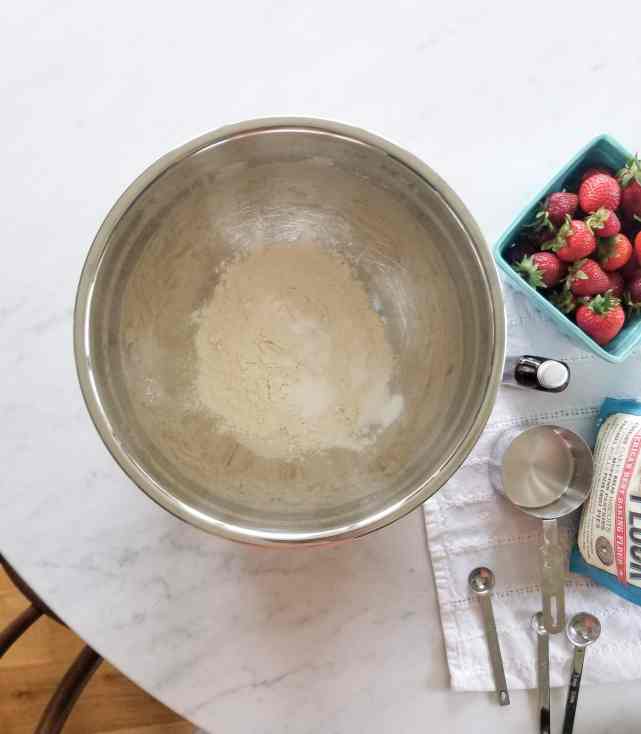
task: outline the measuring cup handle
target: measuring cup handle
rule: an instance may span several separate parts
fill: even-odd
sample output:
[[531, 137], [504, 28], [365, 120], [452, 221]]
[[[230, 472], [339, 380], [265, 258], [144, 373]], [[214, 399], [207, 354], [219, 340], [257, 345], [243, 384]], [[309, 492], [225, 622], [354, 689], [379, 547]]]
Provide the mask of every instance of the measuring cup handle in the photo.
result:
[[565, 625], [565, 595], [564, 590], [565, 560], [562, 548], [559, 543], [559, 532], [557, 520], [543, 520], [543, 544], [540, 549], [542, 601], [543, 609], [543, 624], [548, 634], [556, 634], [562, 631]]
[[537, 677], [539, 700], [540, 734], [550, 734], [550, 694], [549, 671], [549, 638], [547, 633], [537, 633]]

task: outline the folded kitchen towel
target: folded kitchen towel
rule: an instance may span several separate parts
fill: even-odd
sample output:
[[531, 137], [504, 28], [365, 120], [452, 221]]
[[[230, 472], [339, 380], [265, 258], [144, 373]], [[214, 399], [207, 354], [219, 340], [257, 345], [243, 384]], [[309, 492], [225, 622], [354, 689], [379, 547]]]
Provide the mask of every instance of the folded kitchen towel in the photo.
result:
[[[559, 395], [502, 387], [487, 427], [471, 455], [450, 481], [424, 505], [428, 545], [433, 567], [452, 686], [460, 690], [492, 690], [494, 686], [478, 602], [468, 589], [467, 576], [472, 569], [483, 564], [494, 571], [496, 578], [493, 601], [497, 627], [509, 687], [513, 689], [536, 687], [536, 637], [530, 625], [531, 616], [541, 608], [538, 549], [542, 542], [541, 522], [518, 511], [492, 490], [488, 474], [488, 456], [497, 437], [506, 429], [540, 423], [558, 424], [578, 432], [593, 446], [596, 431], [595, 421], [600, 403], [609, 394], [641, 398], [641, 354], [638, 350], [625, 364], [610, 364], [572, 344], [520, 293], [504, 286], [508, 320], [508, 353], [547, 356], [564, 360], [570, 365], [572, 376], [570, 387]], [[602, 636], [590, 650], [584, 676], [585, 682], [613, 682], [641, 677], [641, 609], [582, 577], [568, 574], [566, 589], [566, 610], [568, 618], [578, 611], [591, 611], [602, 621]], [[550, 637], [551, 686], [566, 685], [570, 674], [571, 648], [563, 633]], [[578, 515], [563, 523], [561, 537], [568, 551], [573, 541]]]

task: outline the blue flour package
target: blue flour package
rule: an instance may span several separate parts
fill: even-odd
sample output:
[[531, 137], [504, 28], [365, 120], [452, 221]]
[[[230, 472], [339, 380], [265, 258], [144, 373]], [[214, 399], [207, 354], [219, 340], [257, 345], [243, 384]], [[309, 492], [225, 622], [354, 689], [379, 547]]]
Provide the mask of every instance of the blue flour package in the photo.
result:
[[582, 512], [577, 546], [573, 550], [570, 562], [570, 570], [588, 577], [635, 604], [641, 604], [641, 400], [609, 398], [603, 402], [597, 421], [598, 434], [594, 454], [594, 476], [590, 496]]

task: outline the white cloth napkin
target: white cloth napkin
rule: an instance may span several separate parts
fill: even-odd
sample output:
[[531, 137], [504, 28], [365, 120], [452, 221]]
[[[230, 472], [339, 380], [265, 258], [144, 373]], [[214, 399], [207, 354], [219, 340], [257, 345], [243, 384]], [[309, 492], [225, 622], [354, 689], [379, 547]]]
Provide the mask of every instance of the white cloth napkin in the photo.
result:
[[[492, 690], [494, 686], [478, 603], [467, 587], [467, 575], [475, 566], [486, 565], [494, 571], [497, 580], [492, 600], [509, 688], [514, 689], [536, 687], [536, 637], [529, 624], [533, 614], [541, 608], [537, 549], [542, 541], [540, 522], [517, 511], [493, 491], [488, 478], [487, 458], [495, 439], [504, 429], [538, 423], [555, 423], [577, 431], [593, 446], [596, 414], [603, 399], [608, 396], [641, 397], [641, 350], [621, 365], [610, 364], [573, 344], [521, 294], [504, 286], [508, 319], [508, 353], [556, 357], [569, 363], [572, 373], [571, 386], [562, 394], [554, 395], [502, 387], [486, 430], [471, 455], [445, 487], [424, 505], [428, 544], [435, 577], [452, 687], [461, 690]], [[569, 575], [566, 587], [566, 615], [582, 611], [594, 613], [602, 622], [602, 636], [589, 650], [584, 675], [585, 682], [613, 682], [641, 677], [641, 609], [580, 576]], [[551, 686], [566, 685], [569, 678], [571, 649], [563, 633], [550, 638]], [[573, 540], [576, 516], [561, 531], [567, 548]]]

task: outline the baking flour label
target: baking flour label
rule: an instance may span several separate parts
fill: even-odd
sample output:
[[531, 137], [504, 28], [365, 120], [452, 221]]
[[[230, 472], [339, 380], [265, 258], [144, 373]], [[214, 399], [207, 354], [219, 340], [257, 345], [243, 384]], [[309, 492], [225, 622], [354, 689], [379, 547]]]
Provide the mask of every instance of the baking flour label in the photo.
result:
[[616, 576], [622, 582], [641, 587], [641, 415], [614, 412], [604, 421], [599, 431], [594, 456], [594, 475], [590, 497], [582, 514], [578, 540], [579, 549], [585, 561], [595, 567]]

